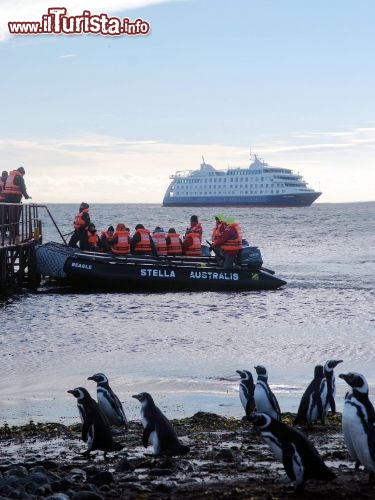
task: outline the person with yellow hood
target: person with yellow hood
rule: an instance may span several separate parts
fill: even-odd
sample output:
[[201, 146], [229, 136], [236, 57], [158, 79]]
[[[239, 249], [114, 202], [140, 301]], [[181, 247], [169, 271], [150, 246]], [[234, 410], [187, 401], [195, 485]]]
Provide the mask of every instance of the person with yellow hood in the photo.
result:
[[213, 244], [213, 250], [217, 253], [221, 253], [223, 257], [222, 266], [225, 269], [229, 269], [233, 267], [236, 258], [239, 252], [242, 248], [242, 237], [239, 225], [233, 217], [228, 217], [222, 221], [222, 231], [220, 236]]
[[223, 214], [218, 214], [214, 216], [216, 222], [212, 232], [212, 244], [216, 244], [214, 243], [220, 238], [224, 228], [223, 222], [225, 219]]

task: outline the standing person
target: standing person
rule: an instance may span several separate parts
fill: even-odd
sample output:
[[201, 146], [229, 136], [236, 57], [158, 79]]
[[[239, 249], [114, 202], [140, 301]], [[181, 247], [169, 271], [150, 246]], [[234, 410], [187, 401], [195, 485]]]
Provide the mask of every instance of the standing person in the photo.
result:
[[223, 221], [223, 231], [220, 237], [216, 241], [213, 246], [213, 249], [217, 251], [221, 250], [224, 258], [222, 265], [224, 269], [229, 269], [233, 267], [236, 258], [238, 254], [242, 247], [242, 237], [238, 223], [236, 223], [234, 218], [227, 218], [226, 221]]
[[200, 241], [202, 241], [203, 228], [202, 227], [201, 223], [199, 223], [198, 218], [196, 215], [192, 215], [190, 219], [190, 225], [186, 230], [185, 234], [185, 238], [189, 233], [193, 232], [199, 235]]
[[88, 227], [91, 221], [89, 211], [89, 204], [82, 202], [76, 215], [73, 223], [74, 229], [73, 235], [72, 235], [68, 244], [72, 247], [76, 248], [79, 241], [84, 240], [87, 232]]
[[212, 232], [212, 244], [214, 245], [216, 241], [220, 238], [222, 233], [224, 229], [224, 225], [223, 224], [224, 218], [223, 214], [217, 214], [216, 216], [215, 214], [215, 219], [216, 223], [214, 228]]
[[0, 202], [4, 202], [5, 200], [5, 186], [8, 175], [8, 173], [7, 171], [3, 171], [0, 178]]
[[151, 236], [149, 231], [141, 224], [137, 224], [135, 227], [135, 232], [132, 238], [130, 243], [131, 253], [138, 255], [152, 255], [157, 256], [157, 251], [154, 242]]
[[156, 249], [158, 257], [159, 256], [163, 256], [167, 255], [167, 249], [166, 236], [164, 231], [162, 227], [157, 226], [154, 230], [152, 236]]
[[180, 234], [176, 232], [175, 228], [171, 227], [168, 231], [166, 237], [167, 251], [167, 255], [175, 256], [177, 255], [181, 255], [182, 253], [182, 241], [180, 237]]
[[[0, 207], [0, 235], [4, 236], [7, 230], [8, 216], [8, 207], [5, 205], [1, 206]], [[5, 193], [4, 195], [5, 184], [8, 176], [8, 172], [7, 171], [3, 171], [0, 180], [0, 203], [4, 203], [5, 201]], [[0, 244], [1, 246], [1, 241]]]
[[[27, 192], [24, 179], [25, 171], [24, 167], [20, 166], [18, 169], [10, 171], [5, 181], [3, 193], [5, 203], [14, 204], [20, 204], [23, 196], [26, 199], [31, 199]], [[14, 205], [8, 207], [6, 218], [7, 217], [8, 219], [11, 241], [19, 234], [19, 229], [18, 225], [22, 210], [20, 206]]]

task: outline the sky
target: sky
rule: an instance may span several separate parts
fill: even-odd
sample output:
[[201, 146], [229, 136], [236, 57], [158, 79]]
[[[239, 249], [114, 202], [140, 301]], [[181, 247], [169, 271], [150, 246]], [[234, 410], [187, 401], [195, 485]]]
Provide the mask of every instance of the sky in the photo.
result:
[[[202, 159], [219, 169], [250, 164], [250, 149], [271, 165], [289, 168], [301, 174], [311, 187], [323, 192], [318, 203], [375, 201], [375, 2], [371, 0], [197, 0], [39, 0], [0, 0], [0, 170], [11, 170], [22, 165], [26, 170], [25, 181], [33, 203], [93, 202], [98, 203], [161, 203], [171, 175], [177, 170], [198, 169]], [[66, 7], [66, 16], [77, 16], [88, 10], [92, 14], [146, 21], [150, 27], [148, 34], [109, 36], [88, 33], [74, 34], [9, 35], [8, 22], [41, 21], [50, 7]]]

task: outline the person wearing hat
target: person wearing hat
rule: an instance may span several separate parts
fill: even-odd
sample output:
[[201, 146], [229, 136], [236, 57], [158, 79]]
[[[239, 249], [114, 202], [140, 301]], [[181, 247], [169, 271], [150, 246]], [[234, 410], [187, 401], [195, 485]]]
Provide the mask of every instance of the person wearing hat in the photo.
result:
[[104, 229], [101, 233], [100, 240], [100, 245], [103, 251], [106, 252], [110, 252], [114, 244], [115, 236], [114, 234], [115, 232], [114, 228], [111, 224], [106, 231]]
[[151, 236], [149, 231], [141, 224], [137, 224], [135, 227], [135, 232], [131, 240], [130, 245], [131, 253], [137, 255], [152, 255], [157, 256], [157, 250], [154, 242]]
[[164, 230], [159, 226], [157, 226], [154, 230], [152, 234], [152, 238], [156, 248], [157, 254], [159, 256], [166, 256], [167, 254], [167, 249], [166, 236]]
[[238, 224], [234, 218], [228, 217], [222, 223], [223, 230], [219, 238], [213, 243], [213, 249], [216, 255], [223, 256], [221, 264], [224, 269], [229, 269], [233, 267], [237, 256], [242, 247], [242, 235]]
[[74, 230], [69, 242], [68, 246], [76, 248], [78, 243], [82, 241], [84, 245], [87, 234], [88, 227], [91, 221], [90, 218], [89, 208], [89, 204], [82, 202], [80, 205], [78, 212], [75, 217], [73, 224]]

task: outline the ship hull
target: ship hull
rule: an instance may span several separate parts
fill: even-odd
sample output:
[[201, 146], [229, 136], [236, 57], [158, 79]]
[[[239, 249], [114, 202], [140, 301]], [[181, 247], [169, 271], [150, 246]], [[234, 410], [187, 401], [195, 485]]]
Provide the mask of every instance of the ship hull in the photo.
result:
[[207, 198], [203, 196], [201, 197], [194, 196], [190, 197], [172, 197], [166, 196], [163, 201], [163, 206], [167, 207], [202, 206], [200, 207], [211, 206], [227, 206], [250, 207], [307, 207], [312, 205], [312, 203], [322, 194], [319, 192], [312, 192], [314, 193], [294, 194], [259, 196], [220, 196]]

